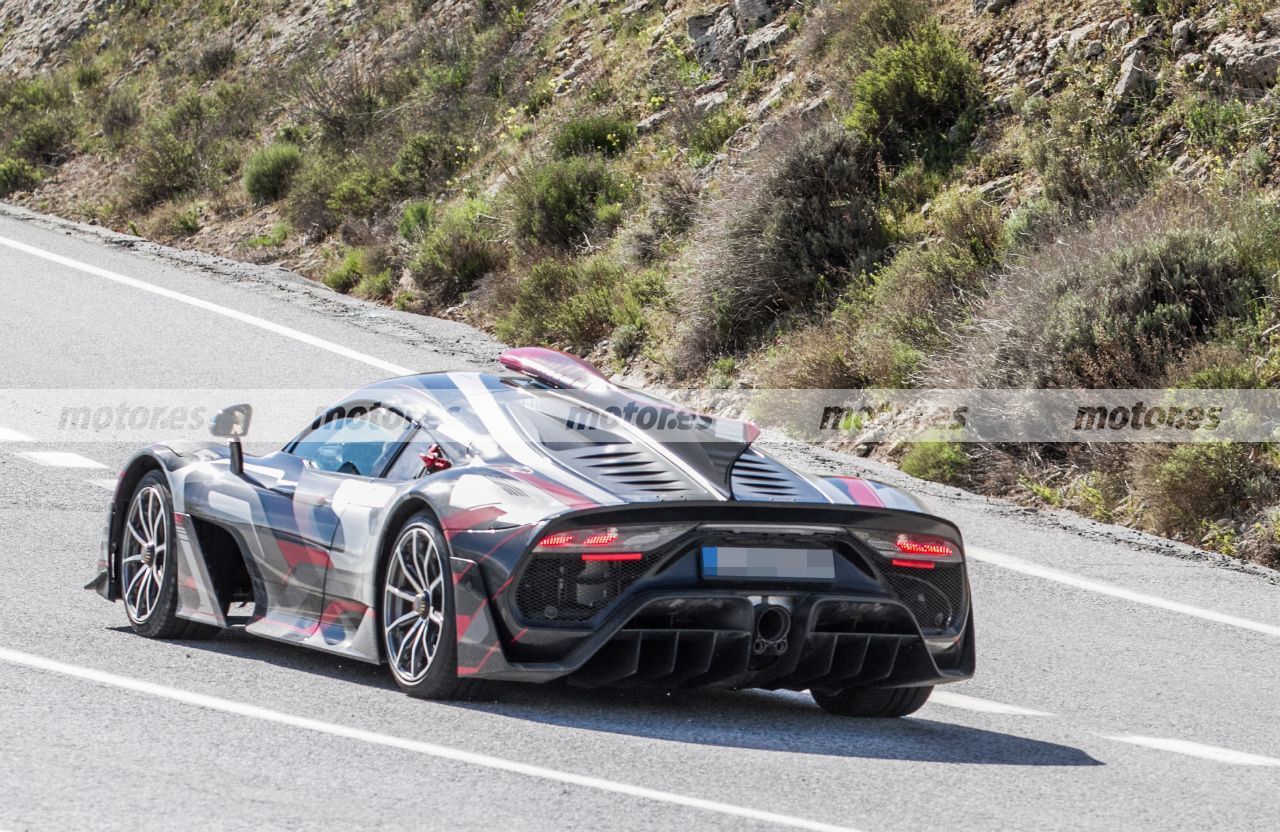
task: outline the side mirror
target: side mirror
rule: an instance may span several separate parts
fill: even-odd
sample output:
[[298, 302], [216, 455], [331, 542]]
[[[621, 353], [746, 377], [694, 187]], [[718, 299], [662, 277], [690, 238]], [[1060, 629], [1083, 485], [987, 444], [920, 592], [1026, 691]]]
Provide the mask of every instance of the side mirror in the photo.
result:
[[252, 417], [252, 407], [248, 404], [240, 404], [227, 407], [217, 412], [212, 418], [210, 424], [210, 431], [213, 436], [223, 438], [237, 438], [247, 435]]
[[241, 437], [248, 433], [252, 417], [252, 407], [248, 403], [226, 407], [212, 417], [210, 424], [210, 431], [213, 436], [229, 439], [229, 465], [231, 473], [236, 476], [243, 476], [244, 467]]

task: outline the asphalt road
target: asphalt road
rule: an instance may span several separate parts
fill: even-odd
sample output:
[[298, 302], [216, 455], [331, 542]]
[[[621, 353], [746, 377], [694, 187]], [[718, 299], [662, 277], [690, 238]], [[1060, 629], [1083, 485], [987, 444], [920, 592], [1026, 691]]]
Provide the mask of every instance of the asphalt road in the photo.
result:
[[[99, 434], [90, 442], [23, 441], [24, 413], [0, 414], [0, 829], [326, 828], [495, 829], [852, 828], [869, 832], [930, 829], [1280, 829], [1280, 594], [1273, 571], [1239, 568], [1184, 547], [1060, 514], [1034, 512], [906, 478], [897, 472], [773, 437], [770, 449], [813, 468], [870, 473], [917, 489], [936, 512], [959, 521], [970, 547], [980, 655], [976, 679], [942, 691], [912, 719], [856, 721], [826, 716], [803, 694], [745, 692], [664, 696], [581, 692], [558, 686], [503, 686], [485, 701], [444, 705], [410, 700], [396, 690], [383, 670], [238, 634], [203, 642], [153, 642], [131, 634], [122, 609], [81, 588], [91, 576], [112, 477], [133, 446]], [[389, 368], [483, 367], [500, 346], [457, 324], [399, 314], [341, 298], [278, 271], [165, 251], [0, 207], [0, 389], [352, 387], [390, 374]]]

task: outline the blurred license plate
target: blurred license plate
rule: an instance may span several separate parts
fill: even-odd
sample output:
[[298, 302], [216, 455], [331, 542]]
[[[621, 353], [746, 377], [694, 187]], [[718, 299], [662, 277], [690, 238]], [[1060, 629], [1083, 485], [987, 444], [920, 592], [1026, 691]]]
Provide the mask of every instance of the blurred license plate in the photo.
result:
[[835, 575], [833, 550], [827, 549], [773, 548], [712, 546], [702, 546], [702, 573], [709, 578], [753, 578], [803, 580], [833, 580]]

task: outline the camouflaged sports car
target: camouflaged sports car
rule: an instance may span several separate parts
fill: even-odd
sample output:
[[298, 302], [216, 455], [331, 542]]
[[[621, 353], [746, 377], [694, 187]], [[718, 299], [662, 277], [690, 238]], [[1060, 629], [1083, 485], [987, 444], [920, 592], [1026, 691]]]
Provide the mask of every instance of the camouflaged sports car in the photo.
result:
[[136, 453], [120, 475], [93, 589], [123, 603], [134, 631], [153, 638], [201, 638], [229, 628], [388, 666], [397, 684], [414, 696], [449, 699], [486, 680], [542, 682], [561, 678], [580, 686], [724, 687], [808, 690], [824, 709], [846, 715], [901, 716], [920, 708], [936, 684], [967, 679], [974, 670], [974, 632], [961, 536], [954, 524], [926, 513], [914, 498], [894, 488], [860, 478], [800, 474], [751, 445], [758, 432], [750, 423], [706, 416], [611, 382], [586, 362], [552, 350], [529, 348], [506, 352], [500, 361], [513, 375], [449, 372], [407, 376], [370, 385], [331, 407], [278, 452], [249, 457], [239, 444], [252, 416], [247, 404], [224, 409], [213, 419], [212, 433], [230, 442], [160, 443]]

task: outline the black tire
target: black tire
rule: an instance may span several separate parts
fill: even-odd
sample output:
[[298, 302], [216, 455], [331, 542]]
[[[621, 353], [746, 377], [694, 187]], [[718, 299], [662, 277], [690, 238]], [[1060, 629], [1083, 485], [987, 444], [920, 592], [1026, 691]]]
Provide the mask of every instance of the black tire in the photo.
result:
[[[121, 591], [130, 624], [135, 633], [148, 638], [190, 640], [213, 638], [219, 631], [218, 627], [177, 617], [177, 540], [174, 525], [171, 492], [163, 472], [153, 470], [142, 477], [130, 498], [122, 520], [117, 550], [120, 558]], [[131, 532], [131, 528], [154, 545], [145, 547]], [[143, 522], [145, 518], [151, 519], [150, 528]], [[158, 547], [157, 542], [163, 542], [163, 551]]]
[[[481, 684], [475, 680], [459, 678], [457, 670], [457, 643], [455, 603], [447, 544], [432, 515], [424, 510], [409, 518], [396, 533], [382, 569], [379, 614], [382, 650], [393, 679], [403, 691], [413, 697], [435, 700], [469, 699]], [[412, 560], [411, 535], [416, 536], [422, 559], [410, 566], [401, 557], [402, 547], [405, 556]], [[411, 602], [393, 592], [392, 588], [416, 594], [417, 601]], [[419, 618], [394, 626], [394, 622], [416, 613]], [[414, 656], [421, 656], [426, 669], [418, 670]], [[408, 635], [420, 627], [417, 643]], [[438, 576], [440, 580], [437, 590], [430, 589]], [[405, 574], [410, 570], [420, 588]], [[423, 544], [428, 542], [434, 549], [434, 556]], [[441, 614], [438, 623], [432, 615], [437, 611]], [[430, 652], [429, 643], [435, 643], [434, 652]], [[431, 556], [437, 559], [435, 566], [430, 563]]]
[[810, 691], [813, 698], [822, 709], [835, 715], [870, 718], [898, 718], [914, 713], [925, 704], [933, 690], [933, 686], [888, 689], [853, 688], [835, 693], [828, 693], [816, 690]]

